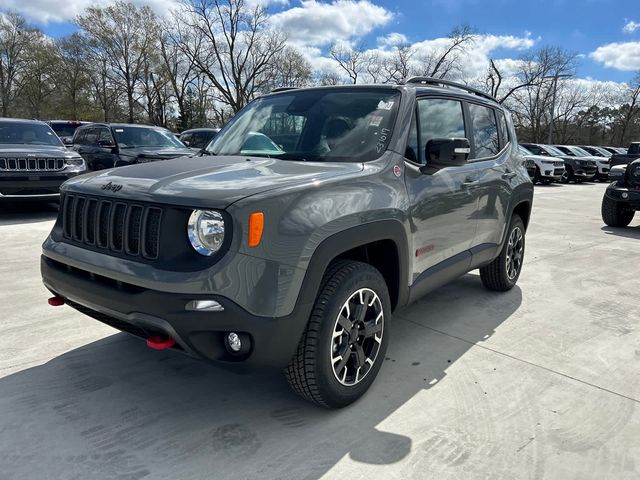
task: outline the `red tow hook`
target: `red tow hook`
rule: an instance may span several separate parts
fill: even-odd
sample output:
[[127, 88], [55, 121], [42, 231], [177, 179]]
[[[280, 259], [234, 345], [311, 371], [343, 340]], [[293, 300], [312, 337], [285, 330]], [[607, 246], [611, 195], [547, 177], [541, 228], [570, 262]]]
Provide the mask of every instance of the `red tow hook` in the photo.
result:
[[51, 306], [61, 306], [65, 304], [65, 301], [63, 297], [59, 296], [53, 296], [55, 297], [50, 297], [48, 300], [48, 304]]
[[146, 343], [148, 347], [156, 350], [165, 350], [170, 348], [176, 344], [176, 342], [173, 338], [169, 337], [165, 338], [158, 336], [153, 336], [147, 339]]

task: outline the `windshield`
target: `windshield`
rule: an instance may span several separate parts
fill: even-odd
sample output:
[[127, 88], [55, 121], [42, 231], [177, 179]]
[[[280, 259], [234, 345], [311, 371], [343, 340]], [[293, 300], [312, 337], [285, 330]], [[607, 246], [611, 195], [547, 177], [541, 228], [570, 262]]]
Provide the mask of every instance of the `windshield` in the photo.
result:
[[394, 89], [368, 88], [333, 88], [289, 92], [280, 95], [264, 97], [251, 103], [233, 119], [227, 128], [217, 135], [207, 150], [216, 155], [241, 155], [262, 156], [290, 160], [366, 162], [377, 158], [387, 149], [400, 100], [400, 92]]
[[521, 155], [533, 155], [531, 152], [524, 147], [520, 145], [519, 144], [518, 148]]
[[551, 155], [554, 156], [561, 156], [566, 155], [566, 154], [557, 148], [550, 145], [546, 145], [542, 148], [546, 151]]
[[606, 157], [610, 157], [611, 156], [611, 152], [610, 152], [605, 149], [601, 147], [592, 147], [596, 152], [596, 156], [599, 152], [600, 156]]
[[592, 156], [592, 155], [588, 153], [588, 152], [581, 148], [576, 146], [569, 146], [565, 148], [567, 148], [573, 152], [576, 156], [581, 157], [585, 157]]
[[174, 134], [166, 130], [146, 127], [114, 127], [113, 130], [115, 134], [117, 143], [120, 148], [137, 148], [141, 147], [156, 148], [165, 148], [169, 147], [176, 148], [187, 148], [175, 136]]
[[72, 137], [75, 131], [81, 124], [68, 124], [54, 123], [50, 126], [59, 137]]
[[36, 123], [2, 121], [0, 124], [0, 144], [15, 144], [42, 145], [63, 146], [60, 140], [48, 125]]

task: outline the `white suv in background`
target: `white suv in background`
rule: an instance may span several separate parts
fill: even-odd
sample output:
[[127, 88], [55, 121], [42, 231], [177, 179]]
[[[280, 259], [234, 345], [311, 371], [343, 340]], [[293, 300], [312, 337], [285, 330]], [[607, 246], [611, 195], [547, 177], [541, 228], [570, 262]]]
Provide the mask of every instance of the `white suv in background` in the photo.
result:
[[520, 153], [528, 160], [534, 161], [535, 167], [535, 173], [532, 178], [533, 184], [540, 183], [548, 184], [553, 181], [560, 181], [565, 171], [564, 162], [563, 160], [548, 156], [536, 155], [526, 148], [521, 145], [518, 146]]

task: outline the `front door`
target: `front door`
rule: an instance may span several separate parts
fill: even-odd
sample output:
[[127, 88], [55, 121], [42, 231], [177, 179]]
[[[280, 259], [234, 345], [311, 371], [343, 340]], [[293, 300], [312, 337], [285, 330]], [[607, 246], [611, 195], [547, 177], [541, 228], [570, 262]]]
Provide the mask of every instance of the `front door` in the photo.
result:
[[454, 99], [429, 97], [418, 100], [410, 137], [405, 155], [408, 159], [405, 180], [411, 205], [410, 210], [413, 248], [410, 254], [414, 257], [413, 282], [425, 271], [443, 262], [470, 261], [467, 255], [474, 239], [476, 228], [476, 213], [478, 206], [478, 171], [474, 164], [444, 168], [432, 174], [422, 174], [418, 167], [425, 164], [425, 148], [428, 141], [437, 138], [468, 138], [465, 126], [463, 109], [461, 101]]

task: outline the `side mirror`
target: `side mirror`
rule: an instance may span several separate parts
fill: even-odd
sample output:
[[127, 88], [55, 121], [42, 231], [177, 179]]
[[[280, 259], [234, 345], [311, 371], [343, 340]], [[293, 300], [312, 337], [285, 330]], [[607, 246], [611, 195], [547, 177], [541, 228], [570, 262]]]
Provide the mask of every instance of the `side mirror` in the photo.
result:
[[460, 166], [465, 165], [471, 150], [468, 139], [464, 138], [440, 138], [427, 141], [425, 149], [425, 156], [427, 164], [420, 169], [424, 173], [432, 173], [442, 168]]

